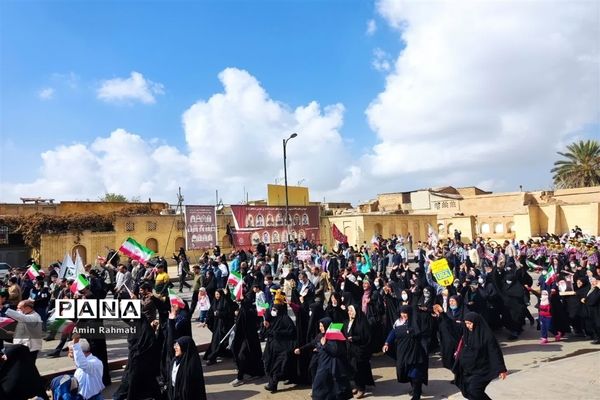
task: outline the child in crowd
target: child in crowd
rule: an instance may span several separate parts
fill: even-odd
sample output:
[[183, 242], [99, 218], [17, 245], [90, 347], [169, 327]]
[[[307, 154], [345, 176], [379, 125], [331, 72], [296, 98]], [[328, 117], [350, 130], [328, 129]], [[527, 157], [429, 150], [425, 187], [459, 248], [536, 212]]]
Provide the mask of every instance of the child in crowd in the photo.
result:
[[541, 292], [539, 304], [539, 320], [541, 327], [541, 344], [545, 344], [548, 343], [548, 332], [551, 328], [551, 321], [552, 317], [548, 291], [543, 289]]
[[210, 308], [210, 300], [204, 287], [199, 289], [198, 300], [199, 310], [199, 316], [197, 321], [200, 322], [201, 326], [204, 327], [206, 326], [207, 315]]

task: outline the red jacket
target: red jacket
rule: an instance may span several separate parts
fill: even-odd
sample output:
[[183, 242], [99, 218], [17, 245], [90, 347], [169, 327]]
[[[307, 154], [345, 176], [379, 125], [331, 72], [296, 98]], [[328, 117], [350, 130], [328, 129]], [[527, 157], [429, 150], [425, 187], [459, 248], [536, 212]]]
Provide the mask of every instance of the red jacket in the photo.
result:
[[539, 304], [539, 316], [548, 317], [552, 317], [550, 304], [544, 305]]

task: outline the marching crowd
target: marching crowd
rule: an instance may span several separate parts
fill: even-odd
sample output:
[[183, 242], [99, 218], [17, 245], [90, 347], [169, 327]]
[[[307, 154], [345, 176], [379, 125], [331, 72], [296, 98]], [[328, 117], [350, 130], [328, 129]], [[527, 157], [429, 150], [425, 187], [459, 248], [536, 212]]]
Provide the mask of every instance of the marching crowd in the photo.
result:
[[[537, 240], [498, 243], [479, 237], [465, 244], [456, 230], [453, 239], [442, 241], [432, 234], [428, 242], [413, 243], [411, 236], [374, 237], [372, 241], [355, 247], [344, 243], [333, 249], [305, 241], [295, 241], [279, 247], [263, 243], [225, 255], [217, 247], [193, 263], [182, 248], [174, 257], [179, 269], [179, 293], [187, 286], [192, 292], [191, 303], [181, 300], [167, 273], [167, 261], [159, 257], [144, 265], [135, 261], [122, 262], [114, 252], [94, 265], [84, 266], [89, 285], [73, 293], [71, 283], [58, 277], [60, 265], [51, 265], [46, 274], [30, 279], [25, 271], [14, 271], [0, 290], [0, 316], [15, 321], [13, 345], [5, 341], [0, 370], [0, 399], [26, 399], [36, 396], [48, 398], [35, 364], [44, 331], [48, 339], [60, 334], [61, 342], [51, 356], [58, 357], [66, 344], [77, 369], [74, 376], [55, 377], [50, 386], [54, 399], [100, 399], [103, 388], [110, 383], [105, 339], [72, 332], [74, 326], [93, 322], [80, 320], [56, 328], [56, 322], [48, 319], [55, 298], [139, 298], [142, 302], [142, 319], [128, 321], [137, 331], [128, 337], [129, 357], [125, 374], [113, 399], [154, 399], [185, 400], [206, 399], [203, 365], [192, 336], [192, 325], [212, 331], [211, 343], [203, 356], [205, 369], [226, 357], [234, 359], [238, 374], [231, 384], [236, 387], [259, 378], [267, 378], [266, 390], [275, 394], [282, 382], [312, 386], [312, 399], [341, 399], [362, 398], [369, 392], [377, 393], [371, 367], [372, 356], [385, 353], [396, 367], [398, 382], [406, 384], [412, 399], [419, 399], [427, 382], [430, 356], [439, 352], [443, 366], [454, 373], [454, 383], [468, 400], [488, 399], [484, 389], [495, 378], [505, 379], [508, 372], [495, 334], [505, 330], [507, 340], [517, 340], [528, 324], [540, 331], [540, 345], [570, 336], [600, 342], [600, 272], [598, 243], [577, 228], [561, 237], [547, 235]], [[445, 259], [454, 279], [450, 285], [441, 286], [432, 272], [431, 262]], [[539, 309], [537, 321], [527, 308], [531, 303]], [[193, 274], [192, 286], [187, 284], [186, 275]]]

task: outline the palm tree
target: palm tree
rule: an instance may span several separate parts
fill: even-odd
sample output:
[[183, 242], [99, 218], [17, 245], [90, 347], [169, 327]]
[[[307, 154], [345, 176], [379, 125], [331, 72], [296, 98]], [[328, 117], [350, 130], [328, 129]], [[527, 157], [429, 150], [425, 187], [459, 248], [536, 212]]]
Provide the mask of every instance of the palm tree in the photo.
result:
[[567, 145], [567, 153], [558, 152], [564, 159], [556, 161], [552, 170], [554, 183], [557, 188], [568, 188], [587, 187], [600, 185], [600, 143], [595, 140], [581, 141]]

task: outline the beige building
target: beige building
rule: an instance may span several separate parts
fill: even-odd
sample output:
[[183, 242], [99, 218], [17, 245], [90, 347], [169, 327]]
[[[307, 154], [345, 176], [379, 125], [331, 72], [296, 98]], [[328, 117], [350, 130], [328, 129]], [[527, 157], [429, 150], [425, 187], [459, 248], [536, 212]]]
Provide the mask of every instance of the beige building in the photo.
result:
[[548, 233], [560, 235], [577, 225], [587, 234], [600, 235], [600, 186], [584, 188], [549, 191], [492, 193], [475, 187], [455, 188], [449, 186], [441, 188], [423, 189], [410, 192], [386, 193], [378, 195], [376, 199], [359, 206], [359, 210], [366, 212], [389, 211], [435, 215], [437, 219], [436, 224], [440, 237], [452, 237], [455, 229], [462, 231], [462, 238], [470, 240], [479, 235], [497, 240], [510, 239], [526, 239]]

